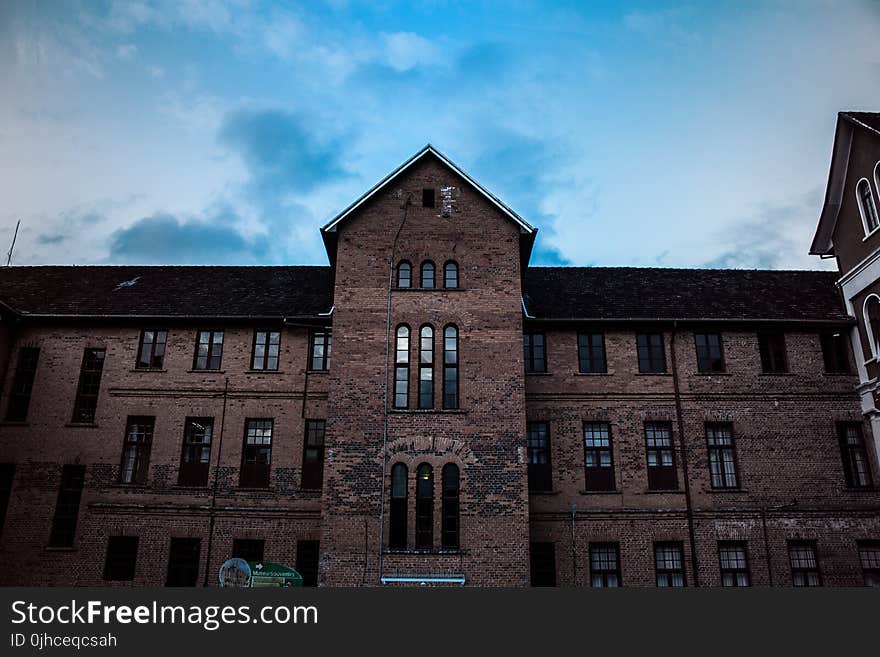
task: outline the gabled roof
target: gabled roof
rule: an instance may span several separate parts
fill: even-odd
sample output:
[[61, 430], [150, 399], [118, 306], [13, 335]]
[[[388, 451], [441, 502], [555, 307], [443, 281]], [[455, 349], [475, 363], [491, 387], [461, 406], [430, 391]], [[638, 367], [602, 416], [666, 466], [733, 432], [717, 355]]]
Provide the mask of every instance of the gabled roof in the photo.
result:
[[880, 135], [880, 113], [872, 112], [849, 112], [839, 112], [824, 203], [810, 251], [814, 255], [833, 255], [833, 246], [832, 239], [843, 197], [853, 133], [856, 127]]
[[718, 270], [698, 269], [576, 267], [529, 267], [525, 274], [523, 291], [525, 311], [530, 318], [550, 320], [627, 321], [645, 320], [756, 321], [825, 322], [849, 321], [835, 284], [837, 272], [823, 271]]
[[106, 318], [139, 317], [197, 318], [275, 318], [316, 317], [331, 310], [332, 296], [329, 266], [296, 266], [13, 266], [0, 269], [0, 300], [20, 316], [47, 317], [57, 316]]

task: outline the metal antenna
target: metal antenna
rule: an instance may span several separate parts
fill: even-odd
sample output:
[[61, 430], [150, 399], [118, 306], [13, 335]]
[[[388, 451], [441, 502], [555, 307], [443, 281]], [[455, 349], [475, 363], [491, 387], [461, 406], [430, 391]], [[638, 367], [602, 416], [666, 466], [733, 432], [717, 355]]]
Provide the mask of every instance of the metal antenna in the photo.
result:
[[18, 220], [16, 226], [11, 245], [9, 250], [7, 254], [7, 259], [6, 266], [9, 267], [11, 263], [11, 260], [15, 244], [21, 221], [22, 220]]

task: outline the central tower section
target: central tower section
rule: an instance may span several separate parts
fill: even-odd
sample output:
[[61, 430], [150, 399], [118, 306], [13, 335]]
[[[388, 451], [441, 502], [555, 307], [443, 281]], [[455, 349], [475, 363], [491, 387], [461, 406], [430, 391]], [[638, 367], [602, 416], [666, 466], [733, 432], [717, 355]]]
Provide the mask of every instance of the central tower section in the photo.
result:
[[361, 198], [322, 230], [335, 272], [333, 324], [333, 363], [330, 375], [320, 570], [323, 585], [370, 585], [421, 580], [479, 585], [519, 586], [528, 585], [528, 505], [525, 458], [525, 411], [522, 342], [521, 276], [536, 231], [429, 145]]

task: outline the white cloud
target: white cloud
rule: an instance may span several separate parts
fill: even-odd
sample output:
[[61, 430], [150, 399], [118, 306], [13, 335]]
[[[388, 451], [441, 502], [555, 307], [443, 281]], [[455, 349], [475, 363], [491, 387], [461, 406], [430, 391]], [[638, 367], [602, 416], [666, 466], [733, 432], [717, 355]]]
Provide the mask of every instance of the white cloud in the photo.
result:
[[138, 47], [134, 44], [129, 43], [127, 44], [120, 44], [116, 50], [116, 54], [119, 59], [126, 61], [132, 60], [138, 54]]
[[420, 66], [431, 66], [443, 63], [444, 59], [443, 50], [437, 45], [420, 35], [410, 32], [397, 32], [382, 35], [382, 40], [384, 44], [384, 63], [398, 72], [404, 72]]

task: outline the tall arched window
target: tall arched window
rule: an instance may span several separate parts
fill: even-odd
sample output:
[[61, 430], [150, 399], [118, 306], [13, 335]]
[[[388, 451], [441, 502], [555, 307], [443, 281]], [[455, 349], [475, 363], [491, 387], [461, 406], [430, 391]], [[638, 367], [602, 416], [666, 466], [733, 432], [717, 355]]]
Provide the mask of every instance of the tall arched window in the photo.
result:
[[452, 261], [447, 261], [444, 266], [444, 287], [447, 289], [453, 289], [458, 288], [458, 266], [456, 262]]
[[443, 409], [457, 409], [459, 405], [459, 393], [458, 395], [459, 381], [458, 334], [457, 326], [449, 325], [444, 328], [444, 367], [443, 390]]
[[880, 297], [872, 294], [864, 301], [863, 314], [869, 344], [872, 354], [875, 358], [880, 357]]
[[397, 463], [391, 469], [391, 498], [389, 520], [389, 548], [406, 548], [407, 544], [408, 469], [404, 463]]
[[422, 288], [430, 289], [435, 287], [435, 267], [433, 262], [429, 261], [424, 261], [421, 266], [421, 279], [420, 284]]
[[880, 201], [880, 161], [878, 161], [875, 166], [874, 171], [874, 189], [877, 190], [878, 197], [878, 201]]
[[416, 548], [433, 548], [433, 518], [434, 496], [434, 484], [433, 469], [428, 463], [422, 463], [417, 470], [416, 493], [416, 513], [415, 544]]
[[460, 544], [459, 531], [459, 503], [460, 473], [457, 465], [451, 463], [444, 465], [442, 473], [441, 545], [445, 548], [458, 548]]
[[434, 334], [433, 327], [429, 325], [421, 326], [419, 348], [419, 395], [418, 406], [422, 409], [429, 409], [434, 407]]
[[871, 233], [880, 226], [880, 221], [869, 181], [863, 177], [858, 183], [856, 188], [858, 201], [866, 235]]
[[397, 273], [397, 288], [410, 288], [412, 284], [412, 265], [407, 261], [401, 261], [398, 266]]
[[409, 366], [410, 336], [410, 328], [406, 325], [399, 325], [396, 333], [395, 356], [395, 371], [394, 404], [394, 408], [408, 408]]

